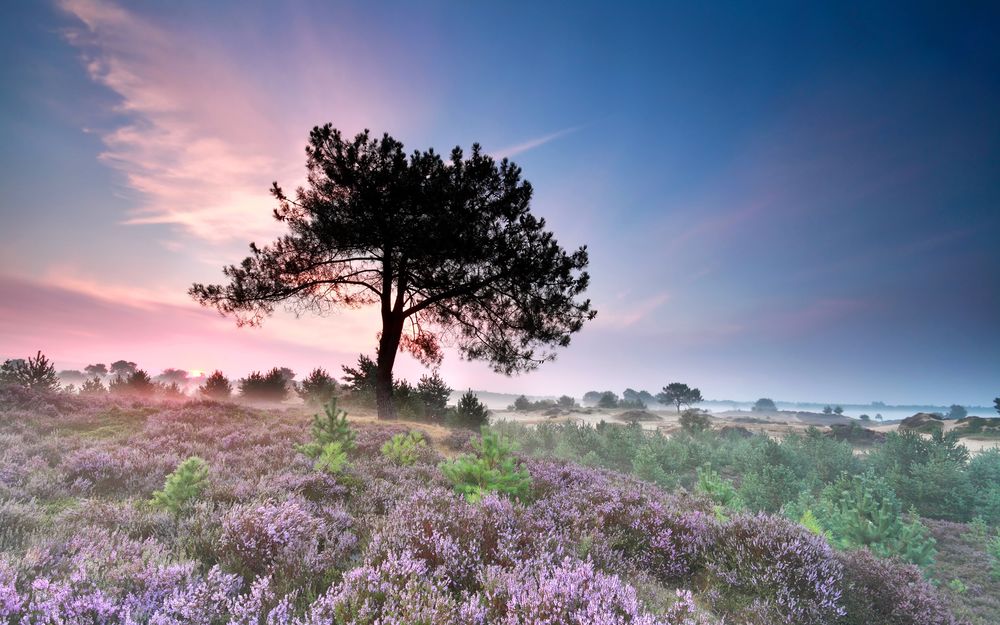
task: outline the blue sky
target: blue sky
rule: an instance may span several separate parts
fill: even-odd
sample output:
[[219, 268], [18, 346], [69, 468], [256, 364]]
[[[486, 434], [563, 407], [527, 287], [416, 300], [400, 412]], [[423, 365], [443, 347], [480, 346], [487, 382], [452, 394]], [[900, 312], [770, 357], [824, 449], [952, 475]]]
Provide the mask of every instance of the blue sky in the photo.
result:
[[[310, 126], [329, 121], [347, 131], [388, 131], [413, 149], [476, 143], [518, 162], [536, 189], [535, 206], [567, 247], [586, 243], [591, 251], [592, 299], [600, 314], [555, 361], [530, 375], [507, 379], [451, 355], [441, 369], [454, 386], [534, 393], [580, 393], [591, 388], [657, 388], [676, 379], [700, 386], [707, 397], [988, 404], [1000, 391], [1000, 139], [1000, 15], [986, 3], [958, 8], [939, 3], [861, 4], [744, 3], [696, 7], [665, 3], [501, 3], [127, 3], [68, 0], [56, 3], [17, 3], [0, 26], [0, 186], [0, 301], [0, 354], [13, 356], [41, 348], [67, 368], [126, 357], [150, 368], [224, 369], [234, 375], [280, 363], [302, 372], [318, 364], [333, 370], [374, 346], [375, 321], [365, 311], [301, 321], [282, 314], [259, 330], [243, 330], [186, 300], [187, 284], [219, 280], [221, 264], [242, 259], [247, 241], [273, 237], [267, 188], [273, 179], [292, 187], [303, 178], [303, 145]], [[400, 373], [416, 378], [420, 365], [403, 360]]]

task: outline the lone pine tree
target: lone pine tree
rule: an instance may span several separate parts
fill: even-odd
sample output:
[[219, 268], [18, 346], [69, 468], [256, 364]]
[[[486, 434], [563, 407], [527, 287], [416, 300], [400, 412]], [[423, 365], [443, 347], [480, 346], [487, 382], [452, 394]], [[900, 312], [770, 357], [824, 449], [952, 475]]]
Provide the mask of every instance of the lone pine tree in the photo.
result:
[[297, 313], [306, 311], [322, 314], [344, 307], [379, 306], [382, 324], [377, 350], [376, 403], [380, 418], [393, 418], [392, 371], [398, 350], [404, 349], [426, 364], [441, 362], [441, 344], [453, 345], [467, 358], [489, 361], [495, 371], [507, 374], [530, 370], [555, 357], [551, 347], [569, 345], [571, 335], [596, 315], [588, 300], [580, 297], [588, 286], [586, 247], [567, 253], [530, 209], [532, 188], [516, 165], [504, 158], [498, 163], [474, 144], [468, 159], [457, 146], [447, 161], [431, 149], [406, 155], [402, 144], [388, 135], [374, 139], [367, 130], [349, 141], [329, 124], [312, 129], [306, 150], [308, 183], [290, 197], [275, 183], [271, 190], [278, 203], [273, 216], [288, 227], [288, 233], [264, 248], [251, 243], [251, 255], [240, 264], [224, 267], [228, 285], [193, 285], [189, 292], [198, 302], [235, 316], [239, 324], [258, 324], [281, 303]]

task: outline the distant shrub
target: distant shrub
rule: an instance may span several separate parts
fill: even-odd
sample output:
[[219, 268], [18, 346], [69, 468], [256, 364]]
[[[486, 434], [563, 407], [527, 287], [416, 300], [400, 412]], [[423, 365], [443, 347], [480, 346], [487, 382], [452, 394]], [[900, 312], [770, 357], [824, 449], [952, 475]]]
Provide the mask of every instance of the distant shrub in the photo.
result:
[[610, 409], [617, 408], [619, 404], [619, 399], [617, 395], [610, 391], [604, 391], [597, 400], [597, 407], [601, 408]]
[[102, 382], [100, 377], [94, 375], [94, 377], [85, 381], [82, 385], [80, 391], [80, 395], [103, 395], [107, 393], [107, 389]]
[[357, 405], [367, 407], [375, 407], [375, 392], [377, 369], [377, 364], [368, 356], [360, 354], [355, 368], [343, 364], [342, 368], [345, 386], [348, 390], [350, 400]]
[[239, 380], [239, 387], [241, 396], [249, 400], [259, 401], [278, 402], [284, 401], [288, 396], [289, 392], [287, 376], [278, 368], [273, 368], [265, 374], [255, 371], [246, 377]]
[[965, 418], [968, 414], [966, 408], [960, 405], [955, 404], [950, 406], [949, 411], [947, 417], [949, 419], [956, 420]]
[[446, 416], [447, 406], [453, 389], [446, 384], [437, 371], [429, 376], [425, 375], [420, 378], [417, 387], [417, 393], [425, 408], [426, 416], [441, 420]]
[[680, 425], [685, 431], [694, 433], [704, 431], [710, 429], [711, 425], [711, 417], [704, 413], [695, 409], [688, 409], [683, 412], [679, 419]]
[[157, 384], [158, 394], [162, 397], [169, 399], [174, 399], [174, 400], [187, 398], [186, 394], [176, 382], [172, 382], [168, 384], [161, 383]]
[[158, 385], [154, 383], [146, 371], [141, 369], [136, 369], [126, 375], [119, 374], [109, 382], [108, 389], [111, 394], [135, 397], [149, 397], [155, 394], [158, 389]]
[[777, 407], [774, 401], [769, 398], [760, 398], [753, 404], [752, 410], [756, 412], [777, 412]]
[[208, 465], [200, 457], [192, 456], [183, 461], [167, 478], [162, 490], [154, 492], [151, 503], [155, 506], [176, 514], [190, 502], [200, 496], [204, 489], [208, 478]]
[[460, 399], [457, 405], [448, 415], [448, 421], [450, 425], [478, 430], [489, 422], [489, 411], [486, 406], [482, 403], [470, 389]]
[[326, 370], [321, 368], [315, 368], [310, 373], [299, 385], [296, 390], [298, 395], [309, 405], [321, 406], [326, 404], [338, 394], [338, 386], [336, 380], [328, 374]]
[[381, 451], [382, 455], [394, 463], [401, 466], [408, 466], [412, 465], [417, 461], [419, 453], [421, 447], [426, 447], [426, 442], [421, 432], [411, 431], [405, 434], [399, 434], [395, 435], [381, 447]]
[[233, 390], [230, 381], [220, 370], [216, 370], [211, 375], [207, 377], [203, 385], [198, 389], [200, 394], [206, 398], [216, 400], [226, 400], [230, 398]]
[[572, 397], [565, 395], [561, 395], [558, 399], [556, 403], [560, 408], [570, 409], [576, 407], [576, 400]]
[[37, 355], [23, 360], [7, 360], [0, 367], [0, 385], [18, 386], [35, 392], [53, 392], [58, 390], [60, 386], [56, 371], [51, 361], [38, 350]]
[[475, 451], [474, 455], [466, 455], [441, 464], [441, 470], [452, 483], [456, 491], [463, 495], [469, 502], [477, 502], [485, 495], [492, 492], [497, 492], [517, 498], [525, 498], [530, 494], [531, 479], [530, 475], [512, 454], [513, 446], [496, 432], [484, 431], [481, 438], [472, 442]]

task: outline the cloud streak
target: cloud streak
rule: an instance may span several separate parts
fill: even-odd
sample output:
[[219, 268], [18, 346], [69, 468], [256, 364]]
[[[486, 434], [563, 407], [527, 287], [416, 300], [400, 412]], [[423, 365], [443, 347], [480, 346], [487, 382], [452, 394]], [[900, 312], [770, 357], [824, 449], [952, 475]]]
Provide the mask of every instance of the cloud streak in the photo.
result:
[[497, 159], [509, 158], [534, 149], [555, 140], [578, 131], [583, 126], [574, 126], [551, 133], [511, 146], [494, 151], [489, 154], [494, 158]]

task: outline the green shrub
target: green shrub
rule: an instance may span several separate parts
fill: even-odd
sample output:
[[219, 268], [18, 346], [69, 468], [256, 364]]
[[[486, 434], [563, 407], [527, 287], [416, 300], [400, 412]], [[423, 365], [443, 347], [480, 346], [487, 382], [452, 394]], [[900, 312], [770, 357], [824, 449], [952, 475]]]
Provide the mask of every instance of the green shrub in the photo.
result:
[[442, 463], [440, 467], [445, 476], [452, 482], [456, 491], [463, 495], [469, 502], [478, 502], [484, 495], [496, 491], [522, 500], [530, 495], [531, 476], [512, 454], [513, 448], [512, 444], [498, 433], [485, 430], [480, 439], [473, 441], [475, 455], [464, 455], [449, 462]]
[[198, 390], [200, 394], [206, 398], [216, 400], [228, 400], [232, 394], [232, 386], [230, 380], [219, 370], [215, 370], [211, 375], [206, 378], [205, 382]]
[[[354, 449], [355, 433], [348, 424], [346, 411], [338, 409], [336, 397], [329, 401], [324, 407], [324, 413], [314, 415], [311, 431], [311, 440], [304, 444], [296, 446], [297, 451], [315, 460], [324, 455], [331, 460], [338, 454], [343, 453], [346, 460], [346, 454]], [[336, 444], [335, 448], [330, 446]]]
[[461, 397], [455, 409], [450, 412], [448, 418], [449, 423], [454, 426], [478, 429], [488, 424], [489, 416], [489, 411], [483, 403], [479, 401], [475, 394], [470, 389]]
[[417, 393], [425, 408], [427, 416], [437, 419], [441, 419], [446, 416], [447, 408], [447, 404], [451, 397], [452, 389], [445, 382], [436, 371], [430, 376], [424, 375], [420, 379], [417, 386]]
[[381, 450], [382, 455], [397, 465], [406, 466], [413, 465], [418, 459], [420, 448], [427, 446], [423, 436], [420, 432], [410, 431], [411, 432], [397, 434], [382, 445]]
[[313, 465], [316, 470], [331, 474], [340, 474], [346, 466], [348, 458], [347, 451], [344, 446], [340, 441], [333, 441], [325, 444], [321, 447]]
[[273, 368], [265, 374], [256, 371], [239, 381], [239, 387], [241, 396], [249, 400], [275, 402], [280, 402], [285, 400], [289, 395], [288, 376], [282, 369]]
[[738, 492], [731, 482], [721, 477], [708, 463], [707, 464], [697, 469], [697, 477], [696, 492], [707, 496], [720, 507], [732, 511], [738, 511], [744, 508], [744, 504]]
[[683, 412], [679, 419], [680, 424], [683, 430], [692, 433], [701, 432], [710, 429], [711, 425], [711, 418], [706, 414], [695, 409], [688, 409]]
[[154, 493], [151, 502], [154, 506], [165, 509], [176, 514], [190, 502], [200, 496], [205, 487], [208, 476], [208, 464], [199, 457], [193, 456], [181, 462], [173, 472], [167, 476], [163, 489]]
[[325, 405], [337, 395], [338, 391], [338, 385], [335, 379], [329, 375], [327, 371], [321, 368], [315, 368], [311, 372], [305, 379], [303, 379], [297, 390], [298, 395], [309, 405], [320, 406]]
[[917, 518], [904, 522], [900, 503], [888, 483], [870, 472], [864, 474], [843, 478], [825, 489], [823, 494], [820, 521], [830, 532], [832, 541], [843, 550], [866, 547], [877, 555], [884, 557], [896, 556], [920, 566], [929, 566], [933, 561], [935, 553], [935, 541]]
[[36, 357], [30, 357], [26, 359], [7, 360], [0, 367], [0, 385], [7, 385], [20, 386], [34, 391], [51, 392], [59, 390], [60, 385], [53, 363], [38, 350]]

